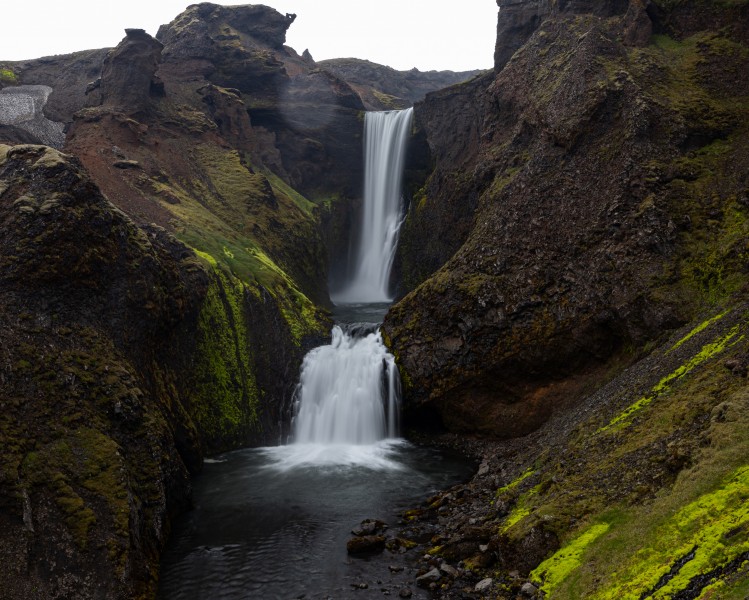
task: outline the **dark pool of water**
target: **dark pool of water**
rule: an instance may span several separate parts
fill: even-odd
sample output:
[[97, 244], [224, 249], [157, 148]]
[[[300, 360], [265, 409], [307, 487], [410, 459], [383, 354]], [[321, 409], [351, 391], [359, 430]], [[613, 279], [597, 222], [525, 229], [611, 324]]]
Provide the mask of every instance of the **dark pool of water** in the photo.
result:
[[[352, 528], [366, 518], [378, 518], [395, 526], [398, 512], [415, 504], [432, 493], [467, 478], [473, 468], [463, 460], [399, 440], [390, 440], [370, 446], [322, 446], [302, 445], [235, 451], [205, 465], [204, 471], [195, 481], [195, 509], [178, 522], [163, 560], [160, 595], [163, 600], [190, 599], [226, 599], [359, 598], [364, 596], [351, 585], [387, 574], [387, 558], [368, 560], [348, 558], [345, 547]], [[414, 598], [421, 597], [416, 588]]]
[[359, 303], [357, 304], [342, 304], [334, 306], [332, 313], [334, 320], [338, 323], [355, 323], [359, 322], [374, 323], [382, 323], [385, 316], [391, 305], [388, 303]]

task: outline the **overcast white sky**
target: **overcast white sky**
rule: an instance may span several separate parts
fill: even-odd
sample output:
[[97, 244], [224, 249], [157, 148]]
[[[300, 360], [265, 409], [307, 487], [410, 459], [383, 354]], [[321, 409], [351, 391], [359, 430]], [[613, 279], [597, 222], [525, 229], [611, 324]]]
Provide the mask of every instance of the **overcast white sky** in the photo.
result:
[[[416, 67], [421, 70], [468, 70], [492, 67], [498, 9], [495, 0], [463, 0], [459, 2], [443, 0], [268, 0], [264, 2], [247, 2], [271, 6], [282, 13], [297, 13], [297, 18], [287, 34], [287, 44], [301, 53], [307, 48], [316, 60], [339, 57], [363, 58], [401, 70]], [[124, 28], [142, 28], [154, 36], [160, 24], [169, 22], [189, 4], [191, 0], [131, 0], [121, 3], [86, 0], [5, 0], [1, 11], [0, 60], [20, 60], [87, 49], [115, 46], [124, 36]], [[235, 0], [214, 2], [229, 5], [243, 3]]]

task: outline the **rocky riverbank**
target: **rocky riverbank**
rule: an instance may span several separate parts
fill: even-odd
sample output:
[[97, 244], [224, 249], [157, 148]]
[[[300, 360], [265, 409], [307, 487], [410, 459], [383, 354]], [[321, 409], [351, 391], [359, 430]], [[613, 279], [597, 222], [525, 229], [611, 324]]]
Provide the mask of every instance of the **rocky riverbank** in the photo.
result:
[[[428, 498], [423, 504], [407, 511], [385, 532], [387, 547], [381, 560], [383, 574], [391, 563], [403, 568], [407, 575], [398, 588], [440, 599], [477, 598], [603, 597], [613, 592], [642, 593], [657, 587], [662, 573], [673, 571], [670, 586], [682, 598], [699, 598], [712, 589], [722, 589], [720, 597], [739, 597], [747, 578], [745, 559], [746, 522], [737, 503], [746, 489], [747, 427], [747, 368], [749, 364], [749, 305], [742, 302], [679, 329], [569, 411], [560, 412], [531, 434], [510, 440], [493, 440], [456, 434], [417, 435], [415, 439], [465, 453], [477, 459], [478, 468], [471, 480]], [[672, 557], [670, 547], [703, 548], [693, 555]], [[620, 571], [642, 573], [635, 583], [618, 577]], [[725, 506], [713, 514], [700, 512], [716, 503]], [[631, 556], [614, 549], [617, 544], [624, 544]], [[683, 522], [669, 522], [673, 510]], [[720, 558], [715, 559], [715, 547], [720, 547]]]

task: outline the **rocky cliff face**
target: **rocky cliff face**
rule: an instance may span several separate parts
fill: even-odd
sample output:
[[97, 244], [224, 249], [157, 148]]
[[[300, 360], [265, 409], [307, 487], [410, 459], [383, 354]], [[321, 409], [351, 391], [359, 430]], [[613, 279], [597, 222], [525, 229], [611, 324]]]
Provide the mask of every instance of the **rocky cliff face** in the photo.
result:
[[286, 31], [293, 21], [293, 15], [282, 16], [272, 9], [260, 5], [225, 7], [204, 3], [192, 6], [171, 23], [162, 27], [156, 37], [164, 44], [163, 59], [158, 75], [164, 79], [168, 94], [190, 103], [195, 90], [206, 84], [237, 90], [241, 95], [257, 138], [257, 152], [264, 152], [266, 161], [287, 183], [307, 196], [322, 197], [344, 193], [351, 197], [357, 195], [361, 171], [361, 152], [359, 111], [364, 110], [359, 97], [347, 84], [320, 70], [284, 45]]
[[[292, 285], [244, 279], [206, 252], [194, 252], [156, 224], [139, 226], [109, 202], [73, 157], [42, 146], [0, 146], [0, 225], [2, 232], [0, 291], [3, 334], [0, 405], [2, 410], [0, 473], [0, 517], [4, 524], [0, 538], [0, 555], [5, 563], [0, 582], [10, 597], [38, 598], [87, 597], [127, 598], [154, 597], [159, 559], [173, 516], [190, 504], [189, 475], [200, 470], [203, 454], [246, 445], [276, 442], [303, 352], [303, 336], [322, 331], [313, 308], [305, 316], [297, 312], [308, 299], [284, 296]], [[277, 269], [266, 256], [266, 270]]]
[[0, 146], [0, 221], [3, 233], [0, 248], [0, 319], [3, 331], [0, 403], [2, 407], [0, 474], [2, 585], [5, 594], [14, 598], [109, 597], [113, 598], [140, 597], [153, 591], [159, 554], [172, 515], [189, 502], [188, 470], [199, 468], [202, 445], [185, 396], [179, 393], [181, 374], [162, 359], [195, 322], [209, 280], [190, 251], [159, 230], [142, 231], [104, 198], [74, 158], [43, 146]]
[[430, 557], [426, 569], [445, 563], [465, 569], [454, 576], [446, 566], [435, 584], [447, 597], [486, 576], [480, 587], [488, 597], [609, 598], [620, 597], [734, 598], [746, 593], [746, 518], [733, 510], [747, 486], [745, 434], [746, 330], [749, 140], [749, 6], [744, 2], [526, 2], [501, 4], [495, 73], [431, 95], [415, 106], [421, 151], [436, 165], [411, 202], [399, 259], [407, 293], [385, 318], [384, 331], [400, 363], [406, 386], [406, 408], [415, 426], [427, 422], [448, 431], [488, 437], [478, 475], [468, 484], [439, 495], [410, 516], [434, 536], [419, 552]]
[[346, 58], [319, 61], [319, 66], [345, 81], [356, 90], [368, 110], [383, 110], [404, 109], [423, 99], [426, 94], [472, 78], [480, 74], [480, 70], [462, 72], [442, 71], [434, 71], [422, 72], [415, 68], [408, 71], [398, 71], [392, 68], [360, 59]]
[[100, 98], [95, 92], [93, 84], [100, 76], [102, 63], [109, 49], [79, 51], [69, 55], [61, 55], [18, 62], [3, 62], [0, 73], [0, 87], [9, 88], [20, 85], [42, 85], [53, 88], [43, 108], [43, 114], [51, 121], [65, 125], [71, 122], [75, 112], [86, 106], [100, 103]]
[[[725, 10], [726, 37], [718, 38], [711, 31], [656, 36], [646, 47], [625, 45], [626, 16], [602, 17], [595, 13], [551, 14], [496, 76], [428, 96], [416, 112], [437, 166], [412, 204], [401, 256], [407, 283], [415, 284], [453, 250], [450, 260], [395, 307], [384, 325], [411, 385], [411, 406], [435, 409], [449, 428], [511, 436], [528, 432], [545, 420], [552, 411], [573, 402], [611, 360], [689, 319], [697, 309], [735, 290], [744, 272], [737, 253], [742, 243], [746, 180], [741, 174], [745, 165], [746, 105], [747, 81], [729, 74], [744, 70], [743, 35], [732, 23], [745, 17], [745, 8]], [[709, 227], [709, 241], [693, 232]], [[670, 21], [662, 18], [653, 25], [662, 31]], [[707, 198], [705, 189], [721, 190]], [[432, 229], [434, 220], [446, 227]]]
[[[153, 597], [158, 573], [158, 560], [173, 515], [189, 503], [189, 474], [199, 471], [203, 453], [278, 441], [303, 353], [327, 332], [326, 254], [318, 224], [330, 189], [343, 196], [350, 174], [315, 179], [344, 145], [332, 143], [339, 136], [356, 137], [345, 128], [355, 123], [358, 136], [360, 100], [346, 85], [329, 75], [318, 76], [282, 42], [290, 20], [265, 7], [226, 8], [199, 4], [162, 31], [164, 43], [131, 29], [118, 47], [100, 56], [99, 71], [89, 78], [88, 55], [53, 59], [72, 70], [69, 82], [54, 79], [47, 59], [3, 67], [4, 85], [15, 90], [29, 82], [54, 88], [50, 97], [66, 98], [56, 116], [66, 125], [65, 155], [41, 146], [3, 146], [0, 198], [4, 211], [1, 283], [3, 331], [2, 402], [4, 408], [2, 474], [0, 552], [8, 565], [0, 582], [12, 597]], [[312, 124], [297, 115], [324, 94], [330, 118], [348, 109], [349, 121]], [[256, 100], [271, 124], [255, 125], [245, 98]], [[14, 143], [36, 138], [24, 129], [7, 126], [2, 133]], [[325, 84], [288, 91], [289, 73]], [[281, 151], [286, 142], [306, 158], [286, 163]], [[318, 206], [290, 185], [319, 191]], [[205, 55], [190, 54], [197, 46]]]

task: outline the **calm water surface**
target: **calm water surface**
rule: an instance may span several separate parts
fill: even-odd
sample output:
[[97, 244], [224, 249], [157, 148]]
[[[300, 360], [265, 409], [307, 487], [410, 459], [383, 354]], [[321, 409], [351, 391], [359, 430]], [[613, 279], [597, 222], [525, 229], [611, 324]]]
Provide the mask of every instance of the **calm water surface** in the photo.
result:
[[296, 445], [235, 451], [206, 464], [204, 472], [195, 482], [195, 509], [178, 522], [163, 562], [160, 595], [161, 599], [241, 599], [342, 598], [361, 597], [351, 584], [387, 573], [387, 556], [377, 562], [348, 558], [345, 547], [352, 528], [366, 518], [379, 518], [395, 526], [398, 511], [414, 505], [427, 495], [468, 477], [472, 468], [463, 460], [399, 440], [387, 440], [371, 446]]

